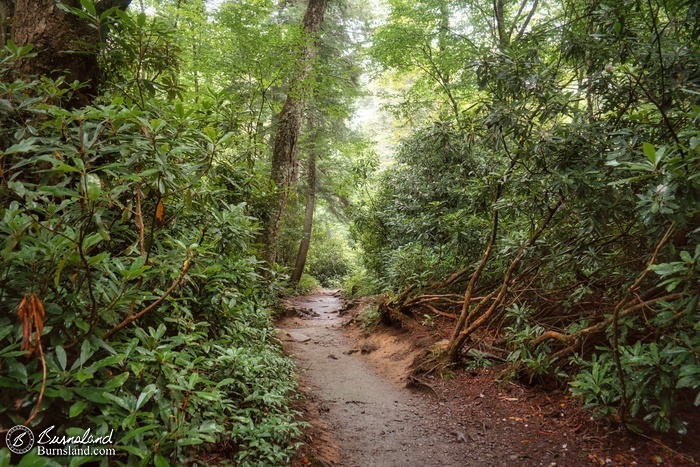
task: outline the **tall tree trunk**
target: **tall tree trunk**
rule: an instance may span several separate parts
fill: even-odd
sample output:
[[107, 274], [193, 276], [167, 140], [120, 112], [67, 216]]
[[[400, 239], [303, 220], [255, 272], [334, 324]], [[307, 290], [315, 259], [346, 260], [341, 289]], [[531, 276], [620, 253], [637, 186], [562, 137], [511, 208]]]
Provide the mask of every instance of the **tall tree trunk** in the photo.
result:
[[509, 45], [509, 38], [506, 33], [504, 11], [504, 0], [493, 0], [494, 15], [495, 19], [497, 32], [498, 34], [499, 48], [503, 49]]
[[[87, 84], [74, 99], [76, 105], [85, 105], [96, 92], [98, 69], [97, 56], [98, 34], [77, 16], [59, 9], [56, 0], [17, 0], [12, 25], [12, 39], [19, 47], [32, 43], [37, 56], [17, 61], [16, 70], [22, 75], [46, 75], [54, 78], [65, 75], [68, 83], [77, 80]], [[79, 0], [64, 0], [64, 4], [71, 7], [80, 8]]]
[[301, 278], [304, 270], [311, 239], [313, 220], [315, 205], [316, 183], [316, 160], [315, 147], [311, 147], [307, 162], [307, 188], [305, 213], [302, 238], [295, 265], [295, 268], [291, 277], [292, 284], [297, 284]]
[[445, 53], [448, 36], [450, 32], [450, 17], [447, 0], [441, 0], [439, 4], [440, 18], [440, 28], [438, 38], [438, 49], [441, 54]]
[[294, 154], [296, 146], [301, 130], [305, 100], [309, 92], [306, 81], [312, 68], [312, 64], [317, 52], [317, 41], [323, 22], [328, 0], [309, 0], [306, 12], [302, 22], [302, 28], [306, 38], [306, 42], [303, 48], [299, 65], [299, 72], [291, 81], [286, 99], [278, 118], [278, 126], [273, 148], [271, 179], [275, 184], [277, 191], [266, 226], [266, 245], [264, 258], [269, 264], [274, 264], [277, 259], [279, 239], [283, 216], [287, 205], [288, 195], [288, 190], [292, 182]]

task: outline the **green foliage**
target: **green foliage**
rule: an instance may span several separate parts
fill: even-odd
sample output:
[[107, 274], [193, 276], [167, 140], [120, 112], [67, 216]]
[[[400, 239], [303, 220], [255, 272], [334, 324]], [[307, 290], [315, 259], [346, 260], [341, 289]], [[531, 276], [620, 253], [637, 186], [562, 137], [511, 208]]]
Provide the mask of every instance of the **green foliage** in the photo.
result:
[[417, 133], [403, 143], [396, 157], [396, 164], [388, 168], [381, 177], [379, 189], [374, 199], [365, 201], [355, 214], [353, 234], [363, 248], [365, 264], [387, 288], [399, 288], [405, 285], [422, 284], [438, 279], [467, 261], [475, 259], [482, 244], [478, 229], [485, 227], [485, 219], [473, 212], [486, 201], [477, 194], [484, 185], [476, 176], [482, 174], [481, 155], [464, 142], [459, 133], [450, 124], [437, 124], [433, 127]]
[[371, 304], [363, 310], [359, 316], [359, 321], [365, 328], [369, 328], [379, 323], [381, 318], [381, 314], [379, 309], [377, 305]]
[[352, 269], [350, 273], [344, 277], [342, 284], [342, 289], [345, 297], [359, 297], [372, 295], [378, 293], [378, 287], [373, 278], [364, 267], [360, 265]]
[[349, 273], [355, 262], [355, 258], [348, 243], [347, 235], [341, 225], [324, 216], [317, 216], [322, 218], [317, 221], [316, 228], [312, 231], [311, 244], [307, 261], [307, 271], [319, 280], [324, 287], [338, 287], [344, 277]]
[[585, 403], [585, 407], [595, 409], [601, 416], [610, 416], [617, 413], [616, 407], [620, 400], [620, 386], [615, 374], [615, 365], [609, 352], [600, 355], [594, 354], [590, 361], [581, 360], [582, 368], [570, 384], [572, 394], [583, 398]]
[[508, 325], [503, 329], [507, 342], [507, 347], [510, 351], [507, 360], [513, 367], [523, 374], [527, 375], [531, 380], [551, 375], [553, 371], [551, 359], [551, 349], [545, 345], [540, 346], [535, 349], [531, 349], [528, 344], [534, 339], [538, 337], [545, 331], [544, 327], [533, 322], [535, 311], [526, 305], [513, 304], [506, 312], [505, 321]]
[[[634, 417], [640, 416], [657, 430], [665, 432], [672, 430], [685, 434], [687, 430], [681, 415], [674, 410], [679, 403], [680, 389], [687, 388], [697, 390], [700, 386], [700, 362], [697, 358], [697, 350], [700, 346], [698, 319], [697, 299], [688, 302], [679, 317], [674, 306], [668, 304], [652, 318], [652, 325], [658, 329], [666, 329], [674, 325], [674, 335], [661, 334], [658, 340], [649, 342], [638, 341], [620, 348], [620, 359], [624, 374], [630, 415]], [[582, 369], [571, 384], [573, 393], [584, 398], [587, 404], [597, 411], [612, 412], [615, 404], [623, 396], [612, 358], [612, 351], [608, 348], [598, 348], [599, 359], [593, 361], [596, 366], [577, 358], [576, 362], [582, 365]], [[608, 386], [604, 392], [591, 381], [605, 381]], [[700, 405], [700, 392], [694, 399], [694, 405]], [[630, 328], [637, 327], [634, 323], [629, 323]]]
[[304, 273], [301, 277], [295, 289], [295, 293], [302, 295], [306, 295], [313, 292], [321, 287], [321, 283], [314, 276]]
[[[699, 267], [700, 121], [698, 18], [696, 9], [683, 1], [636, 3], [625, 0], [606, 2], [535, 3], [531, 20], [508, 1], [500, 18], [492, 9], [498, 2], [467, 1], [458, 5], [430, 0], [391, 1], [387, 24], [379, 28], [371, 54], [388, 78], [405, 84], [394, 112], [413, 132], [402, 140], [394, 163], [367, 178], [377, 189], [362, 198], [353, 218], [352, 234], [363, 249], [362, 263], [384, 290], [397, 292], [412, 284], [417, 294], [449, 275], [479, 262], [496, 223], [494, 249], [473, 293], [483, 296], [504, 284], [506, 312], [499, 306], [488, 323], [504, 334], [513, 366], [533, 378], [558, 372], [549, 359], [571, 347], [581, 351], [572, 390], [599, 412], [612, 416], [626, 398], [628, 415], [661, 430], [685, 431], [676, 407], [684, 394], [699, 387], [697, 326], [700, 283]], [[613, 337], [613, 326], [581, 336], [575, 334], [608, 319], [640, 276]], [[553, 211], [552, 220], [510, 271], [513, 259]], [[469, 273], [450, 283], [446, 292], [464, 293]], [[642, 275], [666, 231], [673, 233], [655, 256], [650, 274]], [[532, 342], [549, 331], [563, 340], [547, 338], [533, 349]], [[624, 371], [616, 371], [614, 354], [619, 353]]]
[[[32, 427], [51, 422], [60, 433], [71, 434], [89, 427], [97, 436], [114, 430], [118, 456], [109, 460], [123, 465], [178, 464], [195, 461], [200, 444], [228, 446], [236, 465], [280, 465], [289, 461], [300, 426], [288, 404], [295, 391], [293, 369], [273, 335], [268, 284], [258, 275], [259, 265], [252, 244], [258, 229], [246, 203], [246, 193], [233, 183], [249, 181], [254, 177], [228, 159], [237, 153], [237, 134], [225, 131], [208, 115], [177, 99], [177, 91], [157, 69], [172, 67], [170, 62], [160, 62], [154, 47], [164, 47], [172, 54], [163, 20], [119, 14], [121, 29], [115, 27], [109, 57], [124, 53], [124, 61], [111, 76], [113, 88], [89, 106], [71, 110], [63, 107], [75, 86], [60, 79], [8, 80], [8, 68], [14, 59], [30, 51], [11, 47], [0, 63], [0, 157], [2, 172], [0, 216], [0, 356], [0, 416], [6, 424], [23, 424], [37, 404], [43, 381], [41, 360], [21, 350], [22, 324], [16, 320], [18, 305], [29, 292], [41, 297], [46, 313], [42, 341], [47, 373], [44, 396]], [[140, 310], [146, 310], [135, 322], [117, 331], [117, 324]], [[106, 459], [78, 459], [102, 462]]]

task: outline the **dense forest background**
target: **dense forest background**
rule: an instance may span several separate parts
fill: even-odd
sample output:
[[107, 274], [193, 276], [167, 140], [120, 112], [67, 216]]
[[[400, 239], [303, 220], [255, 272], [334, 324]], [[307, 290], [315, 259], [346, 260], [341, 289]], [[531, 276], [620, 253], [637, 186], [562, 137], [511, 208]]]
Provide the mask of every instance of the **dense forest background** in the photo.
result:
[[[416, 371], [435, 371], [491, 364], [483, 352], [504, 356], [510, 377], [567, 388], [589, 408], [632, 429], [686, 432], [683, 411], [700, 403], [700, 10], [693, 0], [521, 0], [391, 0], [380, 5], [336, 0], [283, 1], [127, 0], [0, 0], [0, 424], [4, 431], [17, 424], [75, 433], [89, 426], [98, 434], [119, 433], [117, 463], [163, 466], [201, 458], [243, 465], [282, 465], [290, 461], [303, 423], [290, 405], [296, 393], [293, 365], [282, 354], [271, 322], [277, 297], [318, 286], [342, 287], [348, 295], [384, 294], [375, 318], [395, 327], [412, 320], [449, 323], [448, 343]], [[23, 465], [47, 461], [30, 454], [21, 459]], [[78, 465], [91, 458], [49, 460]], [[9, 451], [2, 449], [0, 463], [10, 463]]]

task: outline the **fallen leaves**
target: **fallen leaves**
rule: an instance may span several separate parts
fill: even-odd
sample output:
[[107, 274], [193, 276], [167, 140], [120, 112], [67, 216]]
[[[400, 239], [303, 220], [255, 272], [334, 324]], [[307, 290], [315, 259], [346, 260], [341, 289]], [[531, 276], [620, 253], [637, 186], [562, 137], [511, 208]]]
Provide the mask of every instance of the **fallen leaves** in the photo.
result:
[[164, 204], [161, 198], [159, 200], [156, 207], [155, 215], [155, 219], [158, 225], [161, 226], [164, 224]]
[[[41, 351], [40, 348], [40, 341], [44, 325], [45, 311], [42, 303], [38, 296], [34, 294], [27, 294], [19, 305], [18, 312], [18, 317], [23, 325], [22, 350], [26, 350], [28, 357], [35, 353], [39, 355]], [[35, 332], [35, 339], [32, 341], [32, 333]]]
[[[23, 335], [21, 349], [27, 351], [27, 358], [35, 353], [41, 360], [43, 372], [43, 377], [41, 389], [33, 412], [24, 424], [27, 427], [36, 416], [40, 408], [46, 386], [47, 374], [46, 365], [41, 344], [41, 337], [44, 326], [45, 311], [42, 303], [38, 296], [34, 294], [26, 294], [23, 299], [18, 308], [18, 317], [23, 326]], [[36, 335], [32, 341], [32, 333]]]

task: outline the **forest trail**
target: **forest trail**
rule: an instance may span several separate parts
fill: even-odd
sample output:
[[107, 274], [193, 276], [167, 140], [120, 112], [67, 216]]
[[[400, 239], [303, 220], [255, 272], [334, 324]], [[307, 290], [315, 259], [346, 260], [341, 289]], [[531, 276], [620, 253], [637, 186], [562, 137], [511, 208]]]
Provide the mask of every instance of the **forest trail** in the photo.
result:
[[284, 344], [285, 352], [297, 363], [301, 390], [307, 396], [301, 408], [312, 427], [306, 434], [306, 442], [293, 466], [376, 467], [436, 466], [445, 467], [500, 466], [554, 466], [609, 465], [618, 466], [697, 465], [690, 458], [672, 453], [661, 444], [611, 431], [606, 425], [594, 422], [575, 400], [561, 391], [544, 391], [540, 388], [498, 378], [502, 368], [482, 369], [478, 372], [458, 371], [449, 380], [429, 379], [433, 391], [411, 391], [405, 387], [405, 377], [414, 358], [420, 351], [414, 347], [420, 337], [405, 330], [378, 329], [369, 334], [359, 327], [347, 326], [353, 312], [341, 317], [342, 300], [327, 290], [312, 295], [288, 300], [286, 306], [298, 314], [278, 322], [278, 334]]
[[[517, 457], [509, 449], [500, 449], [491, 442], [474, 443], [473, 438], [484, 434], [453, 426], [446, 413], [435, 406], [441, 405], [432, 394], [412, 392], [393, 382], [369, 363], [352, 339], [345, 335], [343, 328], [344, 319], [338, 313], [344, 303], [329, 292], [294, 299], [293, 305], [309, 311], [309, 316], [289, 318], [280, 323], [280, 336], [284, 342], [286, 351], [298, 365], [302, 381], [302, 387], [313, 403], [310, 415], [319, 418], [311, 423], [323, 431], [320, 460], [330, 465], [349, 466], [442, 466], [511, 465]], [[478, 420], [478, 427], [482, 426], [483, 420]]]

